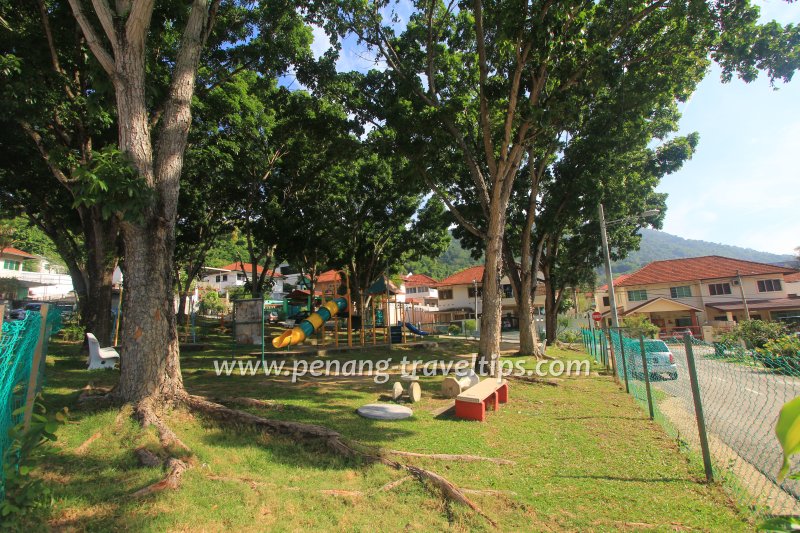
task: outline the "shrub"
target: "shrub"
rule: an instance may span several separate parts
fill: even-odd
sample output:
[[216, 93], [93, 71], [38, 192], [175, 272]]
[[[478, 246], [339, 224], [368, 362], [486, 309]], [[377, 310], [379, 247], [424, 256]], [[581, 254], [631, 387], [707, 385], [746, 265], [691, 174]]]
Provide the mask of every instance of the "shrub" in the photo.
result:
[[647, 338], [653, 338], [659, 333], [660, 328], [652, 323], [645, 315], [633, 315], [628, 317], [623, 318], [621, 323], [622, 327], [626, 329], [628, 336], [635, 337], [643, 336]]
[[203, 294], [200, 301], [200, 313], [207, 315], [214, 315], [222, 313], [225, 309], [225, 304], [216, 291], [208, 291]]
[[764, 348], [767, 343], [785, 336], [786, 332], [784, 326], [777, 322], [767, 322], [760, 320], [747, 320], [733, 327], [730, 332], [721, 335], [719, 340], [724, 344], [733, 345], [738, 344], [743, 340], [747, 348], [752, 349]]
[[793, 335], [785, 335], [785, 336], [766, 342], [763, 348], [759, 348], [758, 351], [776, 356], [789, 357], [797, 359], [800, 358], [800, 338]]
[[[55, 433], [59, 425], [65, 423], [67, 412], [66, 408], [52, 415], [48, 415], [45, 408], [40, 402], [40, 395], [35, 404], [29, 429], [25, 431], [22, 422], [9, 430], [10, 444], [3, 456], [4, 498], [0, 503], [0, 523], [2, 527], [14, 530], [24, 530], [37, 518], [36, 510], [51, 505], [52, 499], [50, 489], [39, 479], [31, 476], [32, 471], [42, 456], [42, 448], [45, 443], [56, 440]], [[25, 407], [16, 410], [14, 414], [19, 415]]]
[[559, 335], [558, 340], [564, 343], [572, 344], [581, 341], [581, 335], [578, 331], [574, 330], [565, 330]]
[[451, 323], [448, 327], [448, 333], [451, 335], [456, 335], [461, 334], [462, 330], [461, 326], [460, 325], [455, 323]]
[[63, 340], [70, 342], [82, 341], [85, 335], [85, 329], [81, 326], [77, 317], [74, 316], [66, 321], [59, 332]]
[[469, 319], [464, 321], [464, 327], [465, 331], [469, 332], [473, 331], [477, 329], [477, 324], [476, 320], [472, 319]]

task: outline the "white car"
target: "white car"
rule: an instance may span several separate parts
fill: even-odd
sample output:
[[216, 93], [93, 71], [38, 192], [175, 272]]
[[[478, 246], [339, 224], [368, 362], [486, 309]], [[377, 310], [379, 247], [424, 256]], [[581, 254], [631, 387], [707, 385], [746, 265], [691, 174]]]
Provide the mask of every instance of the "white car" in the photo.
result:
[[[647, 360], [648, 372], [651, 379], [660, 379], [665, 375], [671, 380], [676, 380], [678, 377], [678, 371], [674, 356], [665, 342], [661, 340], [653, 339], [646, 339], [644, 342]], [[630, 354], [626, 353], [626, 357], [630, 372], [635, 376], [643, 376], [643, 366], [640, 352], [638, 350]]]

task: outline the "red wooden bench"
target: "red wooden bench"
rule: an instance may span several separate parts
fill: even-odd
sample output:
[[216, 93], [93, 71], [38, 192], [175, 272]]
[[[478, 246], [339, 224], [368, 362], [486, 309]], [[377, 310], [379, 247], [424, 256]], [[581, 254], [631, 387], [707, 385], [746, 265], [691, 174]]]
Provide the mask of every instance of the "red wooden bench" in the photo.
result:
[[499, 382], [494, 378], [489, 378], [462, 392], [457, 396], [455, 404], [455, 413], [457, 418], [469, 420], [485, 421], [486, 417], [486, 410], [490, 406], [496, 411], [499, 407], [499, 403], [507, 403], [508, 399], [508, 385], [507, 381], [503, 380]]

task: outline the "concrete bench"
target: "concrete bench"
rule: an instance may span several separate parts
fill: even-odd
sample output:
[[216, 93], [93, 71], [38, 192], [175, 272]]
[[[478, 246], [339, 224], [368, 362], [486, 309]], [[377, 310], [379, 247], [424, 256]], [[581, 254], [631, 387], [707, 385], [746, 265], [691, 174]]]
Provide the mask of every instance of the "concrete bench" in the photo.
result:
[[496, 411], [499, 407], [499, 403], [507, 403], [508, 399], [508, 384], [506, 380], [499, 381], [495, 378], [487, 378], [457, 396], [455, 404], [457, 418], [469, 420], [485, 421], [486, 417], [486, 410], [490, 406]]

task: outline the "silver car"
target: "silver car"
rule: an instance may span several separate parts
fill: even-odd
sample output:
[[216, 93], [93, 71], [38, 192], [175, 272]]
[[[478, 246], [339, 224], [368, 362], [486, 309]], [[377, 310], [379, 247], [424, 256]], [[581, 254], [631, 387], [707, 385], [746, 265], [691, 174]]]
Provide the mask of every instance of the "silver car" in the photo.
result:
[[[644, 340], [648, 370], [651, 380], [660, 379], [665, 375], [671, 380], [676, 380], [678, 377], [678, 371], [674, 356], [665, 342], [661, 340], [651, 339]], [[627, 363], [629, 364], [629, 371], [635, 376], [639, 377], [643, 376], [642, 360], [638, 350], [632, 354], [626, 354]]]

